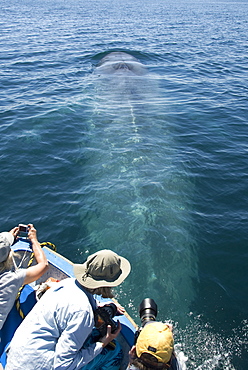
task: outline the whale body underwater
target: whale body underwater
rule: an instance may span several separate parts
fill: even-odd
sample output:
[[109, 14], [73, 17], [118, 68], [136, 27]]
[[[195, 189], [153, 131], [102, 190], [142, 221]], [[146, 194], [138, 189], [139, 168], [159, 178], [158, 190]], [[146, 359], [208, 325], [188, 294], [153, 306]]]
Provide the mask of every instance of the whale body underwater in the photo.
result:
[[91, 76], [91, 91], [85, 93], [90, 102], [91, 111], [88, 110], [86, 126], [82, 140], [82, 147], [84, 151], [84, 181], [82, 185], [82, 203], [81, 216], [85, 249], [92, 253], [101, 249], [111, 249], [129, 259], [133, 269], [126, 283], [127, 293], [123, 303], [134, 309], [135, 316], [139, 303], [146, 297], [150, 297], [157, 301], [167, 316], [176, 319], [186, 316], [195, 297], [193, 281], [197, 274], [197, 258], [194, 248], [190, 203], [192, 192], [192, 185], [187, 177], [171, 126], [168, 122], [166, 106], [161, 105], [163, 95], [159, 86], [159, 76], [153, 76], [148, 67], [135, 57], [124, 52], [111, 52], [100, 59]]
[[123, 52], [111, 52], [101, 59], [97, 66], [97, 73], [104, 74], [118, 74], [143, 76], [147, 73], [147, 69], [145, 67], [138, 59], [131, 55], [127, 53]]
[[113, 108], [108, 102], [117, 103], [116, 109], [120, 109], [125, 106], [136, 110], [154, 98], [154, 96], [158, 90], [157, 86], [157, 81], [151, 77], [146, 66], [139, 60], [135, 57], [125, 52], [111, 52], [103, 57], [96, 66], [94, 73], [98, 99], [105, 104], [99, 109], [108, 107]]

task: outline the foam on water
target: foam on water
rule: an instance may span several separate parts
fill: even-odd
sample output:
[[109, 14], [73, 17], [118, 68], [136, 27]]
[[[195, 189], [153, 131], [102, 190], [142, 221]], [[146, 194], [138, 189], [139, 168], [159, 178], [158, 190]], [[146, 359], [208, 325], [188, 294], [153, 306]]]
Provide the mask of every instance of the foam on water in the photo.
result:
[[219, 369], [238, 370], [240, 367], [235, 365], [234, 357], [240, 357], [248, 348], [248, 321], [244, 320], [241, 325], [233, 329], [232, 334], [227, 338], [224, 333], [218, 332], [208, 323], [204, 321], [201, 315], [195, 316], [192, 313], [190, 321], [184, 330], [176, 325], [175, 331], [176, 343], [175, 350], [184, 369], [192, 370], [195, 369], [200, 370]]

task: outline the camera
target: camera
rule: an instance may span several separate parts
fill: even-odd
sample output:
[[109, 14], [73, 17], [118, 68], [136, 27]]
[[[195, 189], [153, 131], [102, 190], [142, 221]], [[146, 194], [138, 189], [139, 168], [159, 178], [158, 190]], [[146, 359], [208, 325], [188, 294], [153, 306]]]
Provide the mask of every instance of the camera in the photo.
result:
[[156, 321], [157, 313], [157, 305], [153, 299], [149, 298], [144, 298], [139, 307], [139, 314], [141, 321], [141, 325], [135, 333], [134, 340], [134, 344], [135, 344], [140, 333], [143, 327], [148, 323], [152, 321]]
[[26, 238], [28, 233], [29, 227], [27, 225], [23, 224], [19, 224], [18, 227], [19, 227], [19, 231], [18, 235], [21, 237], [25, 237]]
[[28, 233], [28, 226], [23, 224], [19, 224], [18, 226], [19, 228], [19, 232]]
[[110, 303], [105, 305], [101, 307], [98, 307], [96, 311], [95, 310], [97, 317], [97, 323], [96, 327], [100, 333], [101, 337], [105, 336], [107, 332], [107, 326], [110, 325], [111, 327], [111, 333], [114, 333], [118, 327], [117, 323], [113, 320], [113, 318], [116, 314], [117, 312], [117, 308], [115, 304], [114, 303]]
[[151, 321], [155, 321], [157, 316], [157, 305], [153, 299], [149, 298], [145, 298], [141, 303], [139, 307], [139, 313], [141, 321], [141, 326], [144, 327], [147, 322]]

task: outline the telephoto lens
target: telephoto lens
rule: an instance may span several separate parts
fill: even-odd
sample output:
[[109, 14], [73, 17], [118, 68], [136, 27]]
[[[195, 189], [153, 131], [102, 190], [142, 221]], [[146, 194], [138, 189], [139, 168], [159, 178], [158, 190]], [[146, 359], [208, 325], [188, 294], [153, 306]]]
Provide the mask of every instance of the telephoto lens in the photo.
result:
[[153, 299], [149, 298], [145, 298], [141, 303], [139, 307], [139, 312], [142, 328], [147, 322], [152, 321], [156, 321], [157, 311], [157, 305]]

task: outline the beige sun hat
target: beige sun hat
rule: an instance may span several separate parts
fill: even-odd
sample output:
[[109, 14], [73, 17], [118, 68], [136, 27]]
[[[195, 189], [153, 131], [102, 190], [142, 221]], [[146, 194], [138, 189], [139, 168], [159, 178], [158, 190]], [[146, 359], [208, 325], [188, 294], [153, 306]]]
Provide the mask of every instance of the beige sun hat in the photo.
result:
[[10, 252], [11, 248], [10, 248], [14, 241], [14, 235], [9, 232], [1, 232], [0, 235], [0, 263], [5, 261], [7, 258]]
[[93, 254], [88, 257], [85, 263], [81, 264], [74, 264], [74, 273], [77, 280], [80, 284], [87, 288], [94, 289], [102, 287], [113, 287], [117, 286], [123, 282], [125, 278], [129, 275], [131, 268], [129, 261], [123, 257], [110, 250], [102, 250]]

